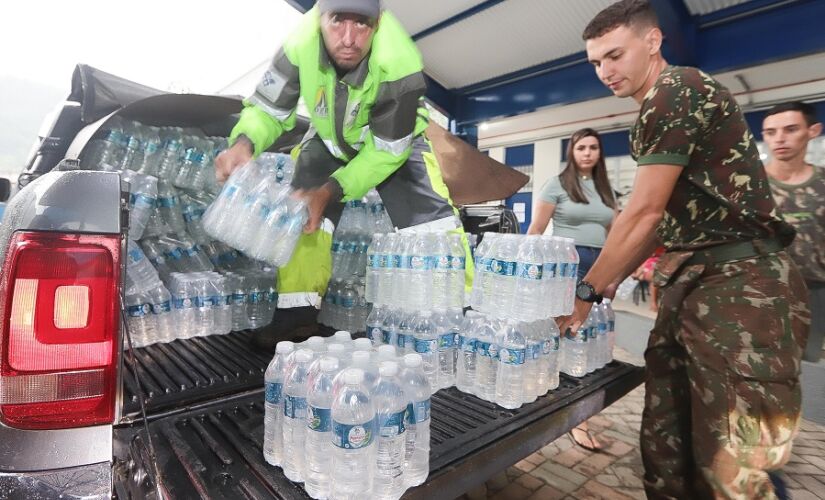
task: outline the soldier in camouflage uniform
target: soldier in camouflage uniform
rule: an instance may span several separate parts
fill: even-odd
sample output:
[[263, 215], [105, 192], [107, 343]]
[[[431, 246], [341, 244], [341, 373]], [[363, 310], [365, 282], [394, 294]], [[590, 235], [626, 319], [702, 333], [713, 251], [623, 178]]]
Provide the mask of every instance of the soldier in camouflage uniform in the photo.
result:
[[654, 11], [645, 0], [624, 0], [600, 12], [584, 31], [588, 57], [600, 79], [619, 97], [633, 97], [641, 106], [639, 117], [631, 132], [631, 151], [639, 166], [631, 198], [613, 226], [600, 257], [578, 288], [574, 314], [561, 325], [576, 328], [603, 293], [609, 295], [617, 282], [629, 275], [661, 243], [668, 249], [657, 265], [654, 281], [660, 288], [660, 308], [645, 355], [647, 367], [646, 399], [640, 435], [648, 498], [776, 498], [768, 471], [778, 469], [787, 461], [800, 418], [800, 359], [809, 320], [803, 279], [784, 249], [793, 238], [794, 230], [779, 217], [755, 144], [742, 113], [729, 91], [709, 76], [694, 68], [669, 66], [661, 54], [662, 34]]
[[825, 172], [822, 168], [805, 162], [809, 142], [821, 134], [823, 126], [818, 120], [814, 106], [800, 102], [790, 102], [778, 105], [768, 111], [763, 122], [763, 137], [771, 152], [771, 160], [766, 166], [774, 199], [785, 218], [797, 231], [797, 236], [789, 250], [792, 258], [801, 271], [809, 290], [809, 305], [812, 315], [809, 339], [803, 355], [805, 361], [816, 362], [822, 357], [823, 340], [825, 336]]

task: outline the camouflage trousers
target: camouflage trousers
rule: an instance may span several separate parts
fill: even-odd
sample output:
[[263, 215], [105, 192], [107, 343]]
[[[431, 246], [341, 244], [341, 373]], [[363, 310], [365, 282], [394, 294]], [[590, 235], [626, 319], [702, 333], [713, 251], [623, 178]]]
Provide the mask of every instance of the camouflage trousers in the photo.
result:
[[799, 379], [801, 354], [808, 332], [809, 314], [806, 302], [807, 292], [799, 271], [784, 252], [734, 262], [687, 265], [692, 252], [666, 253], [657, 265], [654, 281], [660, 288], [660, 308], [645, 354], [647, 369], [645, 407], [642, 420], [641, 443], [647, 496], [652, 499], [776, 498], [767, 471], [777, 469], [787, 462], [800, 419], [801, 399]]

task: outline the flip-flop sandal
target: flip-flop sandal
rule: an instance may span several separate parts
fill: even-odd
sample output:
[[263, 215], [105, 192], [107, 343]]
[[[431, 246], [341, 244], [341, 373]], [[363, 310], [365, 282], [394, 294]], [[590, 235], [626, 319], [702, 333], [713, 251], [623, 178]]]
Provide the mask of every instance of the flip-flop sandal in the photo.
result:
[[579, 432], [583, 432], [587, 437], [591, 444], [590, 446], [584, 444], [578, 440], [576, 438], [572, 430], [568, 432], [570, 439], [578, 446], [586, 450], [596, 453], [600, 453], [603, 451], [602, 448], [591, 445], [596, 442], [595, 441], [589, 430], [585, 430], [576, 428]]

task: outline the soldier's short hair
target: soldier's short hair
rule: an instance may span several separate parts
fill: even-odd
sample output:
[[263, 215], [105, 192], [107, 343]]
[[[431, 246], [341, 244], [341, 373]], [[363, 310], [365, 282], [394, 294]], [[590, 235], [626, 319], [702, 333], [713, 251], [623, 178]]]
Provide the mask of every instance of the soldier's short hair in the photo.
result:
[[791, 111], [800, 112], [803, 116], [808, 127], [809, 127], [820, 122], [817, 117], [815, 106], [801, 101], [792, 101], [779, 104], [769, 109], [764, 118], [778, 114]]
[[659, 28], [659, 22], [655, 11], [648, 0], [622, 0], [609, 6], [598, 13], [585, 28], [582, 37], [585, 41], [597, 38], [621, 26], [631, 27], [639, 30], [647, 28]]

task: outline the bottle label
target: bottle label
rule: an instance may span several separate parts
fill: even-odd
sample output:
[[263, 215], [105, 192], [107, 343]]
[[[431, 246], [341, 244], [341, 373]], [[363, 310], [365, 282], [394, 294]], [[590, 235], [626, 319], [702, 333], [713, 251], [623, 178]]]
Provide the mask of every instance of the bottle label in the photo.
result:
[[183, 254], [180, 248], [177, 248], [165, 253], [165, 255], [173, 260], [179, 260], [182, 258]]
[[390, 342], [391, 336], [391, 332], [388, 330], [383, 330], [382, 328], [381, 333], [381, 338], [384, 344], [389, 344]]
[[246, 295], [241, 293], [235, 293], [231, 296], [232, 300], [232, 304], [237, 306], [242, 305], [244, 304], [246, 299]]
[[134, 264], [138, 263], [139, 262], [143, 259], [143, 254], [140, 249], [136, 248], [128, 252], [129, 258], [129, 260]]
[[440, 335], [438, 341], [438, 350], [446, 350], [454, 347], [458, 345], [460, 335], [456, 334], [458, 333], [451, 332]]
[[344, 424], [333, 420], [332, 426], [333, 440], [333, 444], [339, 448], [348, 449], [358, 449], [367, 447], [373, 442], [373, 436], [374, 420], [361, 424]]
[[[529, 358], [533, 360], [538, 360], [543, 354], [547, 354], [544, 351], [544, 341], [539, 343], [529, 345], [528, 352]], [[548, 351], [549, 353], [549, 346]]]
[[342, 249], [344, 253], [348, 253], [351, 254], [356, 252], [356, 242], [352, 241], [353, 240], [349, 240], [343, 243], [343, 247]]
[[485, 342], [477, 341], [476, 346], [478, 353], [485, 357], [489, 357], [493, 359], [498, 359], [499, 348], [496, 344]]
[[493, 260], [495, 259], [489, 258], [480, 258], [477, 267], [484, 272], [493, 272]]
[[434, 257], [434, 269], [445, 270], [451, 270], [451, 261], [449, 255], [438, 255]]
[[376, 215], [384, 211], [384, 207], [383, 203], [375, 203], [370, 206], [371, 213]]
[[198, 255], [199, 249], [197, 245], [195, 245], [190, 248], [185, 250], [188, 257], [194, 257]]
[[194, 302], [191, 298], [185, 297], [179, 298], [175, 297], [172, 302], [175, 309], [185, 309], [193, 307]]
[[432, 268], [430, 259], [426, 256], [409, 256], [410, 261], [409, 268], [414, 270], [423, 271], [429, 270]]
[[516, 268], [516, 263], [509, 261], [504, 261], [493, 259], [491, 263], [491, 271], [495, 274], [500, 276], [511, 277], [515, 276]]
[[277, 303], [278, 298], [278, 294], [274, 291], [271, 291], [267, 293], [268, 301], [271, 303]]
[[225, 304], [225, 300], [223, 296], [213, 296], [209, 297], [209, 302], [210, 302], [212, 306], [220, 306]]
[[157, 201], [157, 206], [160, 208], [171, 208], [175, 206], [176, 206], [176, 201], [174, 197], [169, 197], [171, 198], [158, 198]]
[[577, 278], [578, 274], [578, 269], [579, 265], [576, 263], [571, 263], [569, 264], [568, 265], [568, 277], [571, 278]]
[[259, 292], [252, 292], [252, 293], [248, 295], [249, 299], [249, 304], [258, 304], [262, 302], [263, 302], [263, 296], [264, 292], [263, 292], [257, 291]]
[[386, 438], [398, 436], [405, 432], [405, 418], [407, 410], [405, 406], [405, 409], [396, 413], [388, 415], [386, 419], [379, 424], [379, 435]]
[[406, 424], [415, 424], [424, 422], [430, 419], [431, 404], [429, 398], [427, 400], [409, 403], [406, 410], [405, 414]]
[[130, 206], [137, 208], [142, 208], [146, 209], [151, 208], [155, 205], [155, 199], [143, 194], [132, 194], [130, 197]]
[[410, 344], [414, 346], [412, 336], [405, 334], [399, 333], [397, 336], [397, 347], [402, 349], [406, 347], [409, 338], [409, 340]]
[[376, 269], [379, 268], [379, 260], [378, 256], [374, 255], [368, 255], [368, 268], [372, 269]]
[[161, 256], [159, 256], [155, 258], [149, 258], [150, 261], [154, 266], [163, 265], [165, 264], [165, 258]]
[[451, 262], [450, 266], [452, 270], [464, 270], [466, 266], [466, 257], [462, 256], [454, 256], [450, 258]]
[[540, 280], [542, 277], [543, 266], [539, 264], [518, 263], [517, 266], [516, 274], [519, 278], [523, 279], [532, 280]]
[[354, 308], [355, 306], [355, 299], [350, 297], [345, 297], [341, 299], [341, 305], [345, 308]]
[[341, 244], [340, 240], [336, 240], [333, 240], [332, 247], [332, 252], [335, 253], [339, 252], [341, 249]]
[[171, 311], [171, 306], [170, 301], [165, 301], [160, 303], [151, 305], [152, 313], [156, 315], [161, 315], [159, 314], [167, 313]]
[[379, 268], [387, 268], [389, 264], [389, 256], [385, 254], [381, 254], [376, 256], [376, 267]]
[[499, 352], [499, 359], [501, 363], [509, 365], [521, 365], [525, 363], [526, 357], [526, 349], [501, 348]]
[[400, 255], [390, 255], [389, 257], [388, 268], [402, 269], [402, 256]]
[[557, 263], [543, 263], [543, 277], [547, 279], [552, 279], [556, 278], [557, 274]]
[[420, 353], [429, 353], [435, 351], [437, 348], [438, 343], [438, 339], [424, 339], [414, 338], [414, 346], [415, 352]]
[[222, 194], [222, 196], [226, 198], [231, 200], [234, 196], [238, 190], [238, 189], [237, 185], [230, 185], [225, 188]]
[[477, 342], [475, 338], [469, 337], [459, 336], [460, 342], [461, 350], [465, 352], [469, 352], [471, 353], [476, 351], [477, 347]]
[[606, 323], [599, 323], [598, 326], [598, 335], [602, 336], [607, 334], [608, 330], [608, 324]]
[[283, 384], [279, 383], [265, 383], [265, 401], [270, 404], [279, 404], [281, 400]]
[[595, 325], [593, 325], [588, 328], [588, 339], [596, 339], [596, 338], [598, 334], [598, 327]]
[[549, 355], [553, 349], [552, 340], [545, 340], [540, 343], [541, 355]]
[[615, 320], [610, 320], [608, 323], [608, 331], [613, 332], [615, 331]]
[[554, 351], [559, 351], [560, 349], [560, 336], [554, 336], [550, 342], [551, 342], [551, 350]]
[[367, 327], [368, 336], [373, 343], [377, 343], [382, 341], [383, 337], [383, 333], [380, 327], [375, 326], [371, 327]]
[[128, 316], [134, 318], [141, 318], [147, 315], [151, 312], [151, 304], [143, 304], [141, 305], [135, 305], [127, 307]]
[[307, 403], [306, 398], [287, 395], [284, 400], [284, 414], [287, 418], [298, 419], [304, 419], [306, 415]]
[[332, 430], [332, 426], [331, 409], [327, 408], [319, 408], [310, 405], [307, 409], [307, 427], [311, 430], [317, 432], [328, 432]]
[[564, 278], [569, 276], [568, 273], [568, 264], [564, 262], [558, 264], [557, 271], [557, 277]]

